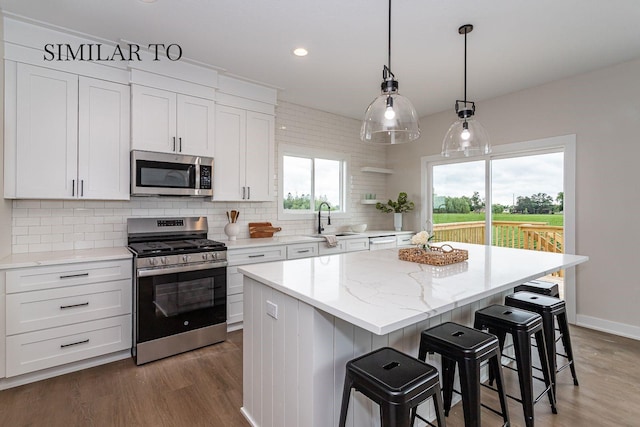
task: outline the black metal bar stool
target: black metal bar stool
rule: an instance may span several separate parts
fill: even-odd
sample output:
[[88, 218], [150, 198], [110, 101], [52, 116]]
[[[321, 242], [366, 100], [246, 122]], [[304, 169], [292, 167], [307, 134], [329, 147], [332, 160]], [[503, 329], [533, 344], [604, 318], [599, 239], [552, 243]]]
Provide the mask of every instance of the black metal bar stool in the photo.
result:
[[532, 280], [515, 287], [514, 292], [525, 291], [560, 298], [559, 288], [558, 284], [546, 281], [538, 280]]
[[[542, 318], [549, 363], [553, 385], [554, 396], [556, 389], [556, 373], [569, 366], [572, 374], [574, 385], [579, 385], [576, 373], [566, 313], [566, 303], [561, 299], [534, 293], [521, 291], [505, 297], [505, 305], [531, 311], [541, 315]], [[559, 328], [561, 340], [566, 354], [561, 356], [568, 358], [568, 363], [559, 368], [556, 359], [556, 346], [555, 329], [554, 324], [557, 322]]]
[[[419, 352], [419, 359], [424, 361], [428, 352], [439, 353], [442, 357], [444, 411], [447, 416], [451, 407], [456, 362], [459, 366], [461, 391], [465, 423], [465, 427], [481, 427], [481, 405], [502, 416], [504, 421], [504, 426], [509, 426], [509, 419], [500, 361], [501, 354], [497, 337], [493, 335], [451, 322], [447, 322], [422, 331]], [[480, 393], [480, 364], [486, 360], [489, 364], [489, 369], [493, 371], [496, 379], [496, 385], [502, 413], [481, 404]]]
[[340, 427], [345, 427], [350, 396], [352, 387], [356, 389], [380, 406], [382, 427], [408, 427], [412, 426], [416, 416], [433, 426], [430, 422], [417, 415], [415, 408], [429, 398], [433, 397], [438, 426], [445, 427], [445, 423], [438, 370], [432, 366], [396, 350], [388, 347], [384, 347], [347, 362], [339, 424]]
[[[504, 348], [506, 333], [511, 334], [513, 340], [520, 390], [520, 399], [510, 395], [506, 396], [522, 403], [526, 427], [534, 427], [534, 404], [546, 393], [549, 399], [553, 413], [557, 413], [552, 386], [542, 322], [542, 318], [539, 314], [512, 307], [495, 304], [476, 311], [474, 325], [475, 329], [485, 329], [498, 337], [501, 352]], [[533, 367], [531, 354], [532, 352], [531, 337], [535, 336], [539, 358], [542, 366], [543, 378], [546, 388], [540, 395], [534, 398], [533, 391]]]

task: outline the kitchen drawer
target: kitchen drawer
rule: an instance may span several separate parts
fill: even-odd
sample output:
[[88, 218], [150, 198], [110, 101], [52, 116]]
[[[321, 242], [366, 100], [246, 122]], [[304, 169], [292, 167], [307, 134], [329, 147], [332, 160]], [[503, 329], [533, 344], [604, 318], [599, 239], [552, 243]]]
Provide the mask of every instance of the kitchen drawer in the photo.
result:
[[314, 257], [318, 255], [319, 247], [318, 242], [311, 242], [307, 243], [292, 244], [287, 245], [287, 259], [296, 259], [301, 258]]
[[396, 248], [396, 238], [395, 234], [390, 236], [386, 236], [374, 237], [369, 238], [369, 250], [373, 251], [376, 250], [380, 250]]
[[243, 275], [238, 272], [238, 267], [227, 267], [227, 296], [231, 295], [240, 294], [243, 292]]
[[406, 247], [415, 246], [411, 244], [411, 238], [414, 236], [409, 234], [406, 234], [402, 235], [397, 235], [396, 237], [396, 241], [397, 247]]
[[346, 252], [361, 251], [369, 250], [369, 238], [359, 238], [357, 239], [346, 239], [344, 240]]
[[227, 323], [231, 324], [243, 321], [243, 294], [238, 294], [236, 295], [232, 295], [227, 298]]
[[132, 343], [131, 330], [131, 315], [115, 317], [44, 330], [10, 336], [6, 337], [6, 376], [10, 377], [98, 356], [123, 350], [129, 349]]
[[281, 245], [279, 246], [273, 246], [257, 248], [253, 248], [230, 250], [227, 251], [228, 264], [232, 266], [266, 262], [272, 261], [283, 260], [286, 258], [286, 246]]
[[132, 303], [132, 282], [130, 278], [125, 280], [36, 291], [12, 294], [6, 296], [6, 334], [10, 335], [104, 318], [117, 316], [131, 313]]
[[124, 259], [126, 260], [104, 261], [79, 263], [33, 267], [9, 270], [6, 273], [6, 294], [21, 292], [87, 284], [126, 279], [132, 279], [132, 259]]
[[345, 240], [338, 240], [337, 245], [334, 247], [328, 247], [325, 241], [319, 244], [319, 255], [325, 255], [336, 254], [345, 252]]

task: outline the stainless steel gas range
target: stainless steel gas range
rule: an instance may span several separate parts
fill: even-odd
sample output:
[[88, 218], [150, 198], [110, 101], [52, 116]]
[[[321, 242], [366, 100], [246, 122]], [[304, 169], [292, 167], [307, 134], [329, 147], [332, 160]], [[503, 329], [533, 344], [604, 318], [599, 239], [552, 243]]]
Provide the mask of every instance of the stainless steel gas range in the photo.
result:
[[127, 222], [129, 250], [134, 253], [135, 280], [134, 293], [133, 357], [138, 365], [225, 340], [227, 335], [226, 313], [227, 261], [226, 246], [222, 243], [207, 239], [208, 226], [206, 217], [186, 217], [182, 218], [129, 218]]

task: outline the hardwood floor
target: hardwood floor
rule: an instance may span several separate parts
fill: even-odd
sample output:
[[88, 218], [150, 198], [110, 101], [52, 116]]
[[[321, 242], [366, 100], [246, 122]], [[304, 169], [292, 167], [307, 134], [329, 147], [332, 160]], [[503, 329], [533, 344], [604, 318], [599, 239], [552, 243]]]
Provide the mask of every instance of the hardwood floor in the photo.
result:
[[96, 426], [161, 426], [165, 427], [192, 426], [196, 427], [249, 426], [239, 411], [242, 404], [242, 332], [231, 332], [225, 342], [136, 367], [132, 358], [6, 390], [0, 392], [0, 426], [31, 426], [64, 427], [79, 426], [85, 427]]
[[[13, 427], [26, 426], [38, 427], [43, 426], [156, 426], [179, 427], [183, 426], [236, 427], [250, 426], [239, 412], [242, 402], [242, 332], [238, 331], [230, 334], [226, 342], [154, 362], [138, 367], [129, 359], [7, 390], [0, 392], [0, 425]], [[640, 342], [573, 326], [571, 330], [580, 387], [574, 387], [569, 370], [562, 371], [558, 376], [558, 415], [552, 414], [545, 397], [535, 407], [536, 425], [556, 427], [583, 426], [613, 426], [640, 427]], [[523, 426], [522, 410], [518, 403], [509, 399], [509, 407], [513, 427]], [[462, 407], [456, 404], [447, 420], [448, 427], [463, 426]], [[482, 409], [483, 426], [500, 426], [500, 418], [489, 411]], [[505, 371], [510, 392], [517, 395], [516, 374]], [[483, 391], [483, 402], [498, 407], [491, 391]]]

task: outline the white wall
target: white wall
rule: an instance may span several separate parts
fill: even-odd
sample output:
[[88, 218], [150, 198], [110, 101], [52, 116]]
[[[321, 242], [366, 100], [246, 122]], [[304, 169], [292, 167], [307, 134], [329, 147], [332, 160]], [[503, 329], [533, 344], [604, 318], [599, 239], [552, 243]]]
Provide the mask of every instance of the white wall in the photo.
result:
[[[203, 215], [208, 217], [210, 229], [209, 238], [224, 240], [223, 228], [226, 223], [225, 211], [232, 209], [240, 210], [241, 238], [248, 238], [248, 222], [269, 221], [283, 229], [278, 235], [313, 234], [316, 222], [311, 219], [287, 221], [277, 219], [277, 202], [254, 202], [230, 203], [205, 201], [200, 199], [148, 197], [123, 202], [111, 201], [14, 200], [11, 233], [7, 231], [6, 236], [11, 235], [10, 247], [13, 253], [17, 253], [119, 246], [126, 246], [126, 218], [133, 217], [175, 216]], [[358, 202], [364, 193], [384, 194], [386, 190], [386, 176], [360, 172], [360, 167], [367, 166], [385, 167], [385, 148], [362, 143], [359, 139], [359, 121], [288, 103], [281, 103], [276, 110], [276, 145], [283, 143], [320, 148], [350, 153], [352, 163], [350, 185], [353, 197], [350, 207], [352, 214], [350, 218], [341, 219], [331, 218], [336, 230], [343, 230], [353, 223], [368, 223], [370, 229], [392, 229], [392, 217], [378, 212], [373, 205], [363, 205]], [[6, 217], [11, 219], [11, 214], [7, 212]]]
[[[640, 60], [636, 60], [478, 103], [477, 117], [487, 129], [494, 145], [576, 133], [576, 252], [590, 257], [590, 261], [576, 268], [577, 324], [610, 331], [640, 339], [640, 311], [637, 307], [640, 296], [640, 284], [636, 264], [640, 230], [636, 218], [640, 205], [636, 164], [640, 158], [640, 137], [637, 131], [640, 120]], [[401, 172], [391, 175], [388, 183], [390, 192], [407, 191], [413, 199], [422, 203], [420, 191], [420, 156], [439, 154], [444, 135], [455, 116], [453, 110], [421, 118], [422, 137], [417, 143], [388, 147], [388, 167]], [[408, 217], [411, 227], [421, 229], [417, 213]]]

